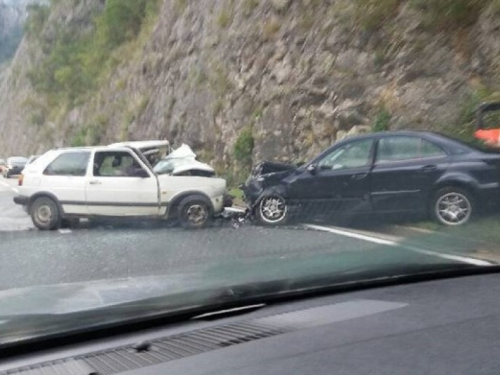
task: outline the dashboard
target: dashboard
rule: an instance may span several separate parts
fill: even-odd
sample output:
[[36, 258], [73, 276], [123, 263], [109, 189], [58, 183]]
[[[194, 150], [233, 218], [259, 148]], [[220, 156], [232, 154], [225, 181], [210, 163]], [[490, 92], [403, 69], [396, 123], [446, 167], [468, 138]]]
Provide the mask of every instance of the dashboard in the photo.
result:
[[385, 374], [500, 374], [500, 275], [490, 274], [446, 279], [370, 289], [265, 306], [246, 313], [218, 319], [214, 316], [128, 334], [124, 332], [117, 336], [56, 348], [48, 348], [39, 352], [0, 361], [0, 374], [73, 374], [77, 375], [118, 374], [142, 375], [149, 374], [236, 374], [240, 375], [271, 374]]

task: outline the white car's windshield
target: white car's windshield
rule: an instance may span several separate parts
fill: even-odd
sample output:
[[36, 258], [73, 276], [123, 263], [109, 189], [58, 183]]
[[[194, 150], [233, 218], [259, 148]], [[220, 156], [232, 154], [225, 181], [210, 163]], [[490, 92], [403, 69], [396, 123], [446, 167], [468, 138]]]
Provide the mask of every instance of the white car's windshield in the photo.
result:
[[238, 299], [282, 296], [337, 285], [368, 285], [370, 281], [449, 270], [494, 268], [500, 260], [500, 0], [0, 0], [0, 159], [0, 244], [0, 353], [3, 343], [67, 331], [128, 319], [145, 318], [171, 309], [202, 308]]

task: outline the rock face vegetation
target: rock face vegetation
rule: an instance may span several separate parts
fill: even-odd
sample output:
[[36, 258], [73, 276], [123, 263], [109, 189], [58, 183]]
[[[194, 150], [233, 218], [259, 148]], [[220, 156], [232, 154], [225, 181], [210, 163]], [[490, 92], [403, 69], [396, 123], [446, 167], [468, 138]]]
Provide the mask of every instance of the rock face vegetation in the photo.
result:
[[166, 137], [174, 143], [189, 143], [203, 159], [234, 180], [240, 179], [252, 164], [263, 159], [301, 162], [345, 136], [362, 132], [409, 128], [436, 130], [470, 140], [474, 107], [482, 101], [500, 99], [500, 0], [209, 0], [54, 0], [30, 7], [23, 39], [0, 84], [0, 145], [4, 153], [35, 153], [53, 147], [101, 144], [116, 141]]

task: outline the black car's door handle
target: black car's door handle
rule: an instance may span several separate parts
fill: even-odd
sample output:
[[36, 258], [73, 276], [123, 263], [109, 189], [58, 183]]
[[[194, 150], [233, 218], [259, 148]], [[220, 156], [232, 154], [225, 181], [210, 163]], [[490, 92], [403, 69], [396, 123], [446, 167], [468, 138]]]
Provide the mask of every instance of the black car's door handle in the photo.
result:
[[422, 173], [426, 173], [436, 171], [438, 167], [436, 166], [438, 165], [426, 165], [420, 169]]
[[359, 174], [355, 174], [351, 175], [351, 179], [354, 180], [361, 180], [367, 177], [369, 173], [357, 173]]

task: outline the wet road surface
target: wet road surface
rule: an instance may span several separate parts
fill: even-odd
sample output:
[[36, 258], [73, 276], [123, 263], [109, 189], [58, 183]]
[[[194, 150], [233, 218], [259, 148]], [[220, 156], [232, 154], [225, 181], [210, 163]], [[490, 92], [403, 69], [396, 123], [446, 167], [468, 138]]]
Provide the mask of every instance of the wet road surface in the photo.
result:
[[[247, 225], [235, 229], [227, 222], [202, 230], [184, 230], [180, 228], [170, 228], [155, 222], [130, 222], [122, 224], [107, 224], [87, 226], [78, 229], [44, 232], [34, 229], [30, 219], [23, 209], [12, 202], [17, 182], [13, 179], [7, 180], [0, 178], [0, 290], [37, 285], [46, 285], [108, 279], [188, 273], [209, 269], [221, 264], [242, 263], [251, 267], [253, 262], [269, 259], [270, 264], [281, 259], [301, 258], [306, 259], [312, 255], [338, 256], [339, 264], [368, 265], [372, 262], [388, 261], [434, 263], [466, 263], [468, 258], [460, 259], [443, 257], [433, 253], [427, 248], [405, 245], [409, 237], [397, 238], [383, 235], [374, 238], [370, 233], [348, 232], [320, 228], [300, 226], [273, 229]], [[418, 234], [413, 239], [417, 244], [426, 245], [421, 240], [430, 236]]]

